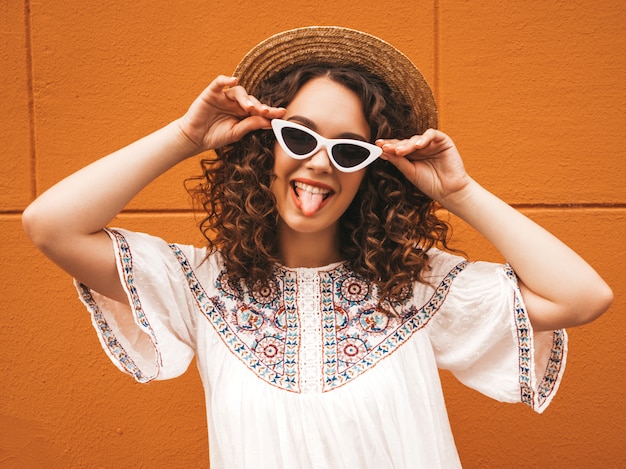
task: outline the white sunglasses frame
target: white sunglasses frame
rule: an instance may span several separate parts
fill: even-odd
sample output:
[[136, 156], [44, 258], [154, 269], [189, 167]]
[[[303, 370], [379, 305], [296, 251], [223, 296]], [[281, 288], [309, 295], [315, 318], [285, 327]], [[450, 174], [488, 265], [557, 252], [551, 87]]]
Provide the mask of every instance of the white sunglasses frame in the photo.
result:
[[[303, 160], [308, 158], [315, 154], [323, 147], [325, 148], [329, 158], [334, 166], [340, 171], [346, 173], [355, 172], [366, 167], [380, 157], [383, 151], [380, 147], [360, 140], [352, 139], [328, 139], [318, 134], [309, 128], [294, 122], [288, 121], [281, 119], [273, 119], [271, 123], [274, 134], [282, 149], [291, 157], [297, 160]], [[317, 143], [316, 147], [311, 151], [303, 155], [299, 155], [291, 151], [286, 144], [282, 135], [281, 130], [287, 127], [295, 128], [302, 131], [312, 136], [316, 139]], [[338, 144], [352, 144], [366, 149], [371, 153], [364, 161], [352, 167], [347, 168], [338, 164], [333, 155], [332, 148]]]

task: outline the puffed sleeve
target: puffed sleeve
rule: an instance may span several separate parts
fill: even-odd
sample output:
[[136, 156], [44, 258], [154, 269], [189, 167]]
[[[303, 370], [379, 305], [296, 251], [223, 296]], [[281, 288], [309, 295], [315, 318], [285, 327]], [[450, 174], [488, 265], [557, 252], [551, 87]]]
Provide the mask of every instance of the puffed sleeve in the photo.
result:
[[548, 406], [558, 387], [564, 371], [567, 352], [567, 333], [563, 330], [540, 332], [534, 332], [525, 308], [515, 273], [508, 265], [479, 262], [469, 264], [456, 276], [440, 309], [429, 324], [429, 335], [439, 368], [450, 370], [462, 383], [488, 396], [503, 402], [524, 402], [540, 414]]
[[[178, 376], [185, 372], [193, 358], [196, 340], [195, 329], [196, 305], [186, 286], [185, 276], [177, 259], [169, 245], [160, 238], [124, 230], [107, 230], [114, 248], [119, 276], [128, 298], [128, 303], [120, 303], [103, 296], [75, 281], [80, 298], [91, 314], [93, 324], [103, 348], [109, 357], [120, 370], [132, 375], [138, 382], [147, 382], [156, 379], [166, 379]], [[186, 246], [177, 246], [193, 256], [194, 248]]]

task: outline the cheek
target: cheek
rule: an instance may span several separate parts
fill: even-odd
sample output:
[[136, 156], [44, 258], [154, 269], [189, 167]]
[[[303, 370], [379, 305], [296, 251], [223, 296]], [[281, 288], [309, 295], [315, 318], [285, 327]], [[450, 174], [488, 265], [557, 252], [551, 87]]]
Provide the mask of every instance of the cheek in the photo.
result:
[[299, 162], [286, 154], [277, 143], [274, 148], [274, 163], [273, 168], [274, 178], [279, 178], [279, 179], [296, 168]]
[[363, 169], [355, 173], [347, 173], [343, 175], [343, 181], [341, 181], [342, 186], [345, 192], [351, 194], [353, 198], [358, 191], [359, 188], [364, 178], [367, 169]]
[[278, 200], [287, 197], [291, 189], [290, 180], [291, 180], [291, 176], [297, 168], [298, 161], [290, 157], [281, 150], [277, 149], [274, 153], [274, 161], [271, 179], [270, 189]]

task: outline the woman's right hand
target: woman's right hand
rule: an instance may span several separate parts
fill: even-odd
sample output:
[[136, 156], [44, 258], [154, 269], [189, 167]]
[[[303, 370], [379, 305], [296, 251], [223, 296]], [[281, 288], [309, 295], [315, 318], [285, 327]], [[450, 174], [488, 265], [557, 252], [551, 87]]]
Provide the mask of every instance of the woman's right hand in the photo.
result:
[[35, 200], [25, 211], [23, 217], [24, 228], [36, 246], [53, 261], [79, 281], [108, 297], [123, 302], [128, 300], [120, 282], [110, 239], [103, 229], [142, 189], [182, 160], [207, 149], [218, 148], [236, 141], [251, 131], [268, 126], [272, 118], [283, 116], [284, 110], [264, 106], [237, 84], [236, 78], [221, 76], [213, 81], [193, 103], [183, 117], [113, 153], [90, 164], [56, 184]]
[[218, 76], [196, 99], [185, 114], [179, 121], [179, 128], [185, 138], [197, 148], [197, 152], [219, 148], [237, 141], [249, 132], [270, 126], [271, 119], [283, 117], [285, 109], [272, 107], [262, 104], [242, 87], [237, 85], [237, 77]]

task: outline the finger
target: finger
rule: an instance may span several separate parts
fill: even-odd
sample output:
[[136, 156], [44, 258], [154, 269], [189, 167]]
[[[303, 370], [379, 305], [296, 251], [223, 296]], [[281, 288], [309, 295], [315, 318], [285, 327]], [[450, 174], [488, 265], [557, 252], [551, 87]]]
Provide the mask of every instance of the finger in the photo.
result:
[[384, 139], [380, 138], [382, 139], [377, 139], [375, 143], [376, 145], [381, 146], [387, 144], [393, 145], [398, 143], [402, 141], [403, 140], [397, 139]]
[[241, 120], [234, 126], [232, 131], [234, 140], [237, 141], [247, 134], [256, 130], [263, 129], [271, 128], [271, 120], [265, 117], [261, 116], [254, 115]]
[[379, 140], [375, 143], [382, 148], [384, 153], [396, 155], [401, 156], [405, 156], [413, 152], [416, 148], [416, 144], [419, 140], [421, 136], [415, 136], [408, 139], [391, 139]]
[[426, 157], [426, 151], [433, 145], [439, 144], [446, 139], [446, 135], [441, 132], [434, 129], [429, 129], [423, 134], [419, 135], [415, 135], [407, 139], [400, 140], [394, 139], [380, 140], [376, 142], [382, 148], [385, 153], [401, 156], [418, 158], [419, 156]]
[[237, 103], [241, 110], [250, 115], [270, 116], [272, 119], [281, 113], [277, 111], [282, 108], [274, 108], [260, 102], [255, 96], [248, 94], [244, 88], [240, 86], [235, 86], [224, 91], [227, 98]]
[[381, 158], [386, 159], [388, 155], [394, 155], [396, 147], [400, 141], [396, 139], [379, 139], [375, 141], [376, 145], [380, 147], [383, 151]]
[[213, 101], [215, 96], [221, 94], [226, 87], [237, 85], [236, 79], [233, 77], [229, 77], [222, 75], [220, 75], [213, 80], [200, 94], [196, 99], [196, 100], [205, 102], [209, 102]]
[[395, 149], [397, 156], [407, 156], [411, 154], [423, 146], [425, 140], [423, 136], [417, 135], [405, 140], [399, 142]]
[[235, 77], [222, 75], [219, 75], [213, 80], [207, 88], [207, 91], [214, 92], [218, 92], [222, 91], [226, 88], [236, 86], [239, 80]]
[[392, 164], [406, 177], [410, 180], [414, 177], [415, 170], [415, 166], [410, 160], [403, 156], [399, 156], [395, 154], [384, 154], [380, 157], [388, 161]]
[[426, 130], [415, 142], [416, 147], [422, 149], [427, 147], [432, 144], [437, 144], [441, 143], [448, 138], [447, 135], [440, 131], [431, 128]]
[[252, 106], [260, 104], [258, 100], [253, 96], [247, 93], [246, 89], [241, 86], [235, 86], [224, 90], [224, 94], [229, 100], [237, 102], [243, 108], [252, 107]]

